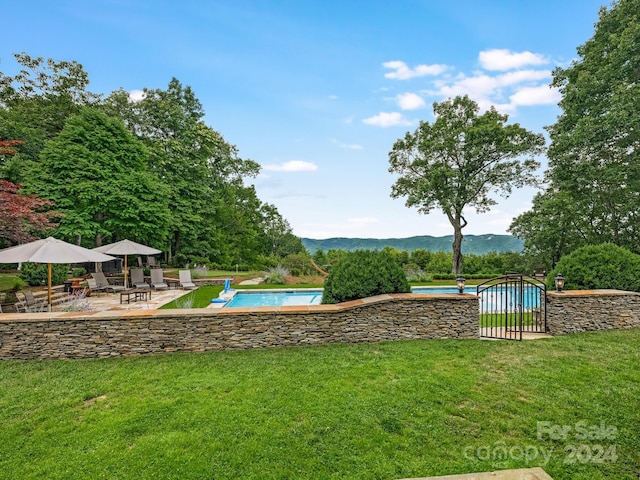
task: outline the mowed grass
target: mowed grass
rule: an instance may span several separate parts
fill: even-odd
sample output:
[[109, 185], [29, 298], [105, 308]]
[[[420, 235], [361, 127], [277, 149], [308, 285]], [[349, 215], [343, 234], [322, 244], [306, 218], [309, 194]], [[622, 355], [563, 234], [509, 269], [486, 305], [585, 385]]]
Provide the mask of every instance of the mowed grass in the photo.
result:
[[[273, 479], [388, 479], [542, 466], [555, 479], [637, 479], [640, 470], [640, 329], [583, 334], [526, 342], [466, 340], [433, 340], [219, 352], [68, 361], [0, 361], [0, 477], [10, 479], [115, 479]], [[537, 435], [537, 421], [552, 425], [616, 427], [614, 439], [579, 440], [573, 432], [563, 440]], [[588, 445], [593, 452], [589, 462], [570, 462], [571, 446]], [[615, 447], [616, 460], [609, 456], [602, 464], [594, 461], [596, 446]], [[542, 456], [526, 459], [521, 452], [552, 451], [548, 465]], [[505, 447], [510, 453], [503, 459], [498, 447]]]

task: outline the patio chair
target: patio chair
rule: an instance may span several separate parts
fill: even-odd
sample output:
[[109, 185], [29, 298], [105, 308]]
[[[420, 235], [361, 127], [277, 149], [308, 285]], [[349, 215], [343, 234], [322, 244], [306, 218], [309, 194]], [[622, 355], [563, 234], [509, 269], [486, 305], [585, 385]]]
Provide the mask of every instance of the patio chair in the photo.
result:
[[180, 286], [184, 289], [191, 289], [196, 288], [196, 286], [193, 282], [191, 278], [191, 274], [190, 270], [179, 270], [179, 282]]
[[147, 266], [150, 268], [159, 268], [159, 265], [156, 265], [155, 260], [156, 259], [152, 256], [147, 256]]
[[103, 272], [96, 272], [91, 274], [96, 283], [98, 288], [106, 291], [110, 291], [113, 293], [120, 291], [126, 290], [126, 287], [121, 285], [113, 285], [109, 283], [105, 276]]
[[130, 283], [133, 287], [138, 289], [143, 288], [150, 288], [150, 285], [145, 281], [144, 277], [144, 273], [143, 269], [139, 268], [135, 268], [130, 270]]
[[167, 289], [170, 287], [165, 282], [163, 278], [163, 273], [162, 269], [158, 268], [154, 268], [150, 270], [151, 281], [151, 285], [154, 289], [158, 290]]
[[106, 287], [102, 286], [103, 287], [99, 287], [95, 279], [93, 278], [87, 278], [86, 280], [89, 287], [89, 290], [93, 293], [99, 293], [106, 292]]
[[48, 310], [48, 305], [46, 300], [36, 300], [32, 292], [27, 290], [19, 293], [23, 298], [21, 301], [15, 304], [16, 310], [25, 312], [40, 312]]

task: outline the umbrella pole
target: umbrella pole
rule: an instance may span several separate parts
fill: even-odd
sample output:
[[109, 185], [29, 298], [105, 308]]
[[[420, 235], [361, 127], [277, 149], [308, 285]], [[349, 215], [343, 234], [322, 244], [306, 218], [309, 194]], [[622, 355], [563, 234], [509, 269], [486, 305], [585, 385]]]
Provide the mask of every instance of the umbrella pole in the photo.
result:
[[52, 311], [51, 296], [52, 273], [52, 264], [48, 262], [48, 292], [47, 296], [48, 300], [48, 311], [50, 312]]
[[127, 256], [125, 253], [124, 258], [124, 284], [125, 288], [128, 288], [127, 279], [128, 268], [127, 267]]

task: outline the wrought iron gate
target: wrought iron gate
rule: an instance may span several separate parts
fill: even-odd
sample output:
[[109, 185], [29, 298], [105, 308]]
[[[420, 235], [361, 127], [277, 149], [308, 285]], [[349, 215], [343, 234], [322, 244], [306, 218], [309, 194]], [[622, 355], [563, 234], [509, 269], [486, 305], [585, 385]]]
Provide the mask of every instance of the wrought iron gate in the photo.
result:
[[480, 300], [480, 312], [479, 321], [481, 337], [516, 340], [522, 340], [522, 332], [546, 333], [547, 329], [546, 320], [546, 287], [544, 283], [534, 278], [515, 273], [508, 273], [503, 276], [486, 281], [477, 286], [477, 294]]

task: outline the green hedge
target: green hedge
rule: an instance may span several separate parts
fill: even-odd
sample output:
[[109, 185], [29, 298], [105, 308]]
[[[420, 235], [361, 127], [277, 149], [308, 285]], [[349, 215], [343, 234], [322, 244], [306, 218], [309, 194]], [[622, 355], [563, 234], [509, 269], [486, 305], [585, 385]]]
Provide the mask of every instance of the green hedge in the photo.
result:
[[328, 304], [337, 303], [388, 293], [405, 293], [411, 290], [405, 273], [389, 252], [382, 251], [360, 250], [350, 252], [332, 268], [325, 282], [322, 303]]
[[610, 243], [598, 245], [581, 247], [561, 258], [554, 269], [547, 277], [547, 285], [550, 289], [555, 288], [554, 283], [555, 278], [560, 272], [565, 279], [565, 289], [571, 290], [592, 289], [616, 289], [640, 292], [640, 256], [626, 249]]
[[[20, 272], [20, 276], [29, 286], [38, 286], [47, 284], [48, 272], [48, 264], [23, 263]], [[69, 267], [69, 264], [54, 264], [52, 267], [52, 285], [60, 285], [67, 279]]]

